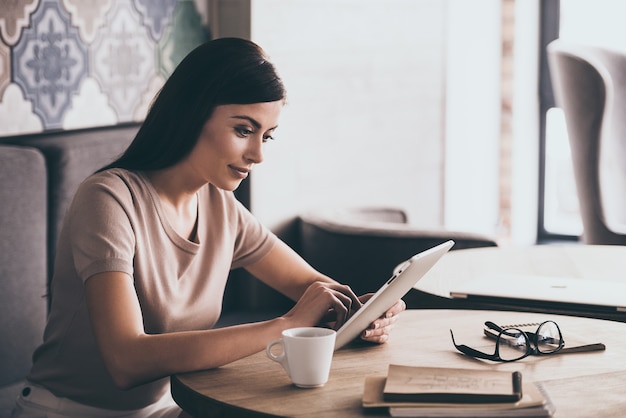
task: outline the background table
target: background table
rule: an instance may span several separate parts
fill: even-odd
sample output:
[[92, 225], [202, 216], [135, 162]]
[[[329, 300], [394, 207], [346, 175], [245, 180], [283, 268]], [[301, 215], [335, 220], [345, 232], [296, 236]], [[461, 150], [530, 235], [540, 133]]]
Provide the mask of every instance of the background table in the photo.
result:
[[[217, 369], [172, 376], [172, 392], [175, 400], [188, 412], [197, 417], [232, 416], [353, 417], [364, 416], [387, 416], [387, 410], [364, 410], [361, 405], [365, 376], [385, 376], [390, 363], [408, 365], [522, 371], [524, 381], [542, 381], [556, 406], [556, 417], [623, 417], [626, 406], [626, 324], [598, 319], [529, 313], [471, 310], [408, 310], [403, 312], [387, 344], [379, 345], [351, 345], [335, 353], [328, 383], [323, 388], [301, 389], [293, 386], [280, 365], [270, 360], [262, 352]], [[482, 336], [483, 323], [488, 320], [503, 324], [540, 321], [553, 319], [560, 325], [566, 342], [569, 337], [585, 338], [590, 342], [604, 342], [607, 346], [607, 351], [546, 356], [533, 356], [514, 363], [494, 363], [471, 358], [458, 353], [452, 345], [449, 330], [453, 330], [458, 343], [489, 351], [494, 343]]]
[[595, 280], [626, 282], [626, 246], [599, 246], [576, 244], [546, 245], [524, 247], [494, 247], [451, 251], [438, 262], [404, 299], [411, 308], [485, 309], [494, 309], [554, 313], [558, 313], [608, 319], [626, 322], [626, 312], [605, 313], [589, 312], [579, 306], [571, 305], [557, 307], [549, 303], [535, 303], [524, 306], [512, 306], [506, 303], [489, 303], [450, 299], [449, 294], [451, 289], [461, 283], [474, 279], [490, 275], [501, 275], [503, 280], [514, 279], [515, 275], [527, 275], [583, 278]]

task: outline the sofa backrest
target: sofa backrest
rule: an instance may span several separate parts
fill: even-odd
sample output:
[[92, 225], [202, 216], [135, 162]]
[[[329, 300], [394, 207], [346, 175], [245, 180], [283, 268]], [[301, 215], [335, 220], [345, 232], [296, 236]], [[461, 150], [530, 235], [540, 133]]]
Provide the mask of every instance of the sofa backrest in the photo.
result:
[[0, 146], [0, 387], [12, 384], [24, 378], [30, 368], [32, 351], [41, 342], [46, 316], [47, 248], [46, 244], [47, 200], [46, 167], [44, 157], [38, 150], [30, 147]]

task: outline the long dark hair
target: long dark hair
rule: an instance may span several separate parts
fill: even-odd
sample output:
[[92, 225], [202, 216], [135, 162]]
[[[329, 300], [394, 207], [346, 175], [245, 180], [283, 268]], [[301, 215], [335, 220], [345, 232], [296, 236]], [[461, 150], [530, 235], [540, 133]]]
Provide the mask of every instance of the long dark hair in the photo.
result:
[[170, 167], [188, 155], [196, 144], [203, 127], [216, 106], [230, 104], [250, 104], [285, 100], [286, 92], [284, 86], [274, 67], [260, 47], [251, 41], [235, 38], [220, 38], [200, 45], [188, 54], [181, 62], [163, 86], [153, 103], [145, 120], [134, 139], [125, 152], [116, 160], [99, 171], [111, 168], [123, 168], [133, 170], [154, 170]]

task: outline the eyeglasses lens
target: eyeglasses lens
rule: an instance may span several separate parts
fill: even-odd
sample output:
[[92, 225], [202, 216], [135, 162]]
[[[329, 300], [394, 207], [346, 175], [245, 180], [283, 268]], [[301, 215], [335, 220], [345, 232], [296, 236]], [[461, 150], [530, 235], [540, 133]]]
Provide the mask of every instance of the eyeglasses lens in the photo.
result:
[[497, 344], [498, 354], [503, 361], [513, 361], [521, 358], [525, 356], [527, 352], [529, 342], [526, 335], [521, 330], [514, 328], [508, 328], [501, 331]]
[[561, 348], [561, 344], [562, 338], [561, 333], [557, 325], [553, 321], [549, 321], [544, 323], [538, 328], [537, 333], [537, 349], [540, 353], [547, 354], [557, 351]]

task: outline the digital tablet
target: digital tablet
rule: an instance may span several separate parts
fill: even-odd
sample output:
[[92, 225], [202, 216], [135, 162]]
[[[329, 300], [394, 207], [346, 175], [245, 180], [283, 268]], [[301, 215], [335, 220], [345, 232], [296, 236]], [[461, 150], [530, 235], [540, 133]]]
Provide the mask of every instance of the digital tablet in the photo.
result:
[[355, 312], [337, 332], [335, 346], [335, 350], [339, 349], [360, 335], [371, 323], [385, 312], [407, 293], [438, 261], [454, 245], [454, 241], [450, 240], [439, 245], [419, 253], [397, 266], [394, 270], [392, 276], [359, 310]]

